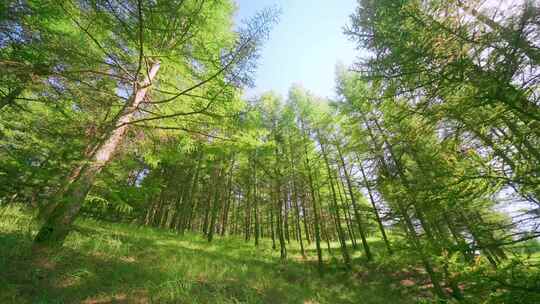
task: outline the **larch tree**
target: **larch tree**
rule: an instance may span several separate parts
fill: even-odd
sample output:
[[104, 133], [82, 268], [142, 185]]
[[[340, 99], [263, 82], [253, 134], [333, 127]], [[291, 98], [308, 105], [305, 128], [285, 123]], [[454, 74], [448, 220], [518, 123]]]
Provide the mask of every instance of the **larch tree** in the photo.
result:
[[[46, 78], [60, 96], [68, 94], [70, 85], [103, 79], [110, 80], [110, 86], [102, 93], [118, 98], [111, 100], [105, 122], [92, 134], [92, 138], [51, 201], [41, 209], [43, 224], [35, 239], [36, 248], [52, 248], [62, 243], [68, 232], [97, 176], [110, 161], [124, 140], [129, 126], [171, 129], [170, 123], [175, 122], [173, 129], [185, 130], [184, 126], [177, 124], [179, 117], [208, 115], [234, 98], [236, 88], [250, 82], [249, 73], [253, 70], [259, 44], [266, 37], [269, 28], [276, 18], [276, 12], [272, 10], [263, 11], [238, 32], [232, 30], [233, 4], [227, 1], [162, 1], [152, 2], [136, 1], [118, 2], [82, 1], [62, 3], [53, 2], [46, 4], [60, 16], [49, 20], [51, 38], [65, 36], [84, 42], [73, 45], [80, 48], [86, 45], [97, 55], [89, 55], [94, 66], [88, 68], [89, 79], [70, 79], [68, 67], [60, 61], [50, 70], [60, 70], [57, 76], [59, 80], [50, 77]], [[25, 30], [32, 31], [31, 25], [37, 21], [31, 18], [20, 22]], [[82, 60], [88, 56], [78, 48], [77, 60]], [[20, 9], [38, 10], [42, 7], [27, 6]], [[104, 102], [96, 95], [95, 103]], [[15, 87], [8, 95], [18, 91]], [[54, 43], [55, 39], [48, 39], [49, 43]], [[163, 121], [163, 125], [155, 125], [159, 121]], [[50, 47], [54, 53], [60, 51]], [[39, 13], [32, 18], [40, 18]], [[12, 47], [19, 42], [14, 40]], [[72, 48], [67, 51], [77, 51]]]

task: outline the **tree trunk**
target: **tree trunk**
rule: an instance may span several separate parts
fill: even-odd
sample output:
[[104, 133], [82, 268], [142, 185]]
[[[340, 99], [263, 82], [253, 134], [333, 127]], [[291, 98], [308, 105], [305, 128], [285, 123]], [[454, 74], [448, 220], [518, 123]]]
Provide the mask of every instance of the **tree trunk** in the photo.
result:
[[[211, 189], [208, 193], [206, 200], [206, 205], [204, 208], [204, 221], [202, 227], [202, 231], [204, 236], [208, 236], [208, 228], [210, 221], [210, 215], [212, 208], [212, 192]], [[212, 178], [211, 176], [208, 182], [207, 186], [209, 186], [212, 182]]]
[[303, 258], [307, 257], [306, 256], [304, 248], [300, 223], [300, 214], [299, 209], [298, 196], [296, 186], [294, 179], [294, 175], [293, 178], [293, 197], [295, 212], [296, 213], [295, 220], [296, 218], [295, 224], [299, 242], [300, 243], [301, 253]]
[[246, 203], [245, 212], [245, 219], [244, 223], [245, 239], [244, 237], [245, 242], [249, 242], [251, 235], [251, 204], [250, 200], [251, 194], [251, 188], [248, 183], [247, 187], [248, 187], [247, 195], [244, 199]]
[[128, 126], [143, 101], [152, 82], [160, 67], [159, 61], [152, 64], [149, 73], [141, 84], [138, 84], [136, 91], [132, 99], [124, 108], [115, 123], [115, 127], [100, 144], [99, 143], [89, 156], [86, 162], [74, 169], [65, 187], [58, 196], [58, 200], [51, 213], [46, 216], [44, 223], [40, 229], [34, 240], [34, 246], [38, 249], [50, 249], [62, 245], [70, 230], [72, 225], [78, 214], [87, 195], [95, 181], [96, 177], [112, 158], [115, 152], [125, 136]]
[[311, 239], [312, 235], [310, 231], [308, 223], [309, 219], [306, 207], [306, 194], [304, 191], [304, 186], [303, 188], [301, 184], [300, 190], [301, 188], [302, 193], [300, 198], [302, 214], [302, 220], [304, 228], [307, 244], [310, 245], [311, 243]]
[[275, 234], [273, 214], [273, 208], [269, 208], [270, 227], [270, 233], [272, 241], [272, 249], [274, 250], [276, 249]]
[[362, 224], [355, 196], [354, 195], [352, 184], [345, 162], [344, 158], [338, 145], [336, 144], [337, 151], [341, 162], [342, 168], [347, 185], [349, 194], [353, 208], [354, 215], [357, 222], [358, 227], [360, 234], [364, 250], [368, 261], [372, 260], [372, 256], [367, 240], [366, 236], [365, 229]]
[[366, 188], [367, 189], [369, 198], [375, 214], [377, 223], [388, 252], [390, 254], [394, 253], [393, 252], [385, 230], [375, 202], [375, 200], [372, 193], [371, 186], [370, 186], [365, 173], [362, 163], [358, 159], [360, 169]]
[[278, 181], [276, 184], [276, 191], [277, 207], [277, 227], [276, 231], [277, 229], [278, 238], [280, 246], [280, 258], [284, 261], [287, 257], [287, 251], [286, 247], [284, 234], [283, 229], [283, 215], [282, 211], [283, 207], [283, 200], [281, 197], [281, 191], [280, 186]]
[[290, 240], [289, 213], [289, 193], [287, 187], [287, 185], [285, 185], [287, 191], [284, 191], [283, 210], [282, 209], [283, 215], [284, 232], [287, 243], [290, 244]]
[[302, 122], [302, 129], [304, 133], [304, 140], [303, 147], [304, 145], [305, 163], [305, 167], [308, 173], [308, 179], [311, 198], [313, 209], [314, 218], [315, 234], [315, 240], [318, 260], [318, 264], [319, 272], [322, 273], [323, 267], [323, 259], [321, 246], [320, 225], [320, 215], [318, 209], [317, 202], [317, 198], [315, 192], [313, 177], [308, 153], [306, 141], [307, 137], [304, 127], [303, 120]]
[[[257, 175], [255, 162], [254, 161], [253, 170], [253, 202], [254, 210], [255, 232], [255, 245], [257, 248], [259, 244], [260, 230], [259, 216], [257, 196]], [[255, 156], [256, 158], [256, 154], [255, 152]]]
[[326, 165], [328, 178], [329, 178], [330, 187], [332, 196], [333, 207], [335, 214], [335, 222], [339, 240], [341, 245], [341, 250], [344, 261], [347, 268], [351, 268], [351, 261], [349, 253], [347, 247], [343, 229], [341, 224], [339, 208], [337, 204], [336, 190], [334, 186], [333, 175], [329, 162], [327, 154], [324, 143], [321, 140], [320, 134], [318, 134], [320, 146], [324, 161]]
[[229, 216], [229, 211], [233, 194], [232, 191], [232, 183], [234, 168], [235, 161], [235, 157], [234, 155], [231, 163], [229, 176], [227, 184], [227, 192], [226, 205], [224, 209], [223, 215], [222, 222], [221, 236], [224, 236], [226, 232], [228, 226]]
[[[420, 256], [421, 261], [432, 282], [434, 291], [440, 298], [447, 298], [446, 294], [443, 290], [441, 284], [441, 277], [434, 269], [430, 260], [423, 247], [419, 236], [416, 231], [407, 209], [407, 207], [399, 199], [396, 203], [399, 211], [405, 223], [406, 229], [413, 246]], [[407, 180], [400, 162], [395, 155], [392, 147], [389, 142], [388, 142], [382, 128], [376, 119], [374, 122], [378, 130], [383, 138], [391, 157], [396, 165], [398, 175], [405, 188], [409, 189]], [[368, 131], [371, 140], [375, 146], [383, 150], [383, 148], [374, 135], [370, 125], [365, 117], [363, 115], [363, 119]], [[389, 173], [390, 171], [386, 162], [386, 161], [383, 157], [379, 157], [382, 164]]]
[[356, 239], [356, 235], [353, 227], [352, 226], [352, 221], [350, 213], [350, 207], [348, 203], [344, 198], [342, 194], [342, 191], [344, 191], [344, 187], [343, 182], [339, 177], [336, 177], [336, 183], [337, 193], [339, 198], [340, 206], [342, 206], [346, 225], [348, 234], [351, 241], [352, 246], [354, 250], [358, 249], [358, 247]]

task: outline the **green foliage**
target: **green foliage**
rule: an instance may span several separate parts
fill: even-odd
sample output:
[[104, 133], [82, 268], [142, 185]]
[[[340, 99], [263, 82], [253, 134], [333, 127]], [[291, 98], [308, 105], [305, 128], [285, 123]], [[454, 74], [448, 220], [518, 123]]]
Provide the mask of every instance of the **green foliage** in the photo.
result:
[[118, 200], [111, 202], [99, 196], [89, 195], [86, 199], [82, 207], [82, 213], [89, 217], [101, 219], [106, 219], [116, 221], [124, 221], [133, 219], [134, 208], [130, 205], [122, 201]]
[[[539, 66], [537, 9], [529, 1], [501, 16], [476, 5], [478, 1], [360, 0], [345, 33], [363, 49], [361, 61], [353, 67], [336, 67], [337, 100], [319, 98], [300, 86], [292, 86], [286, 99], [271, 91], [247, 102], [241, 89], [253, 82], [252, 76], [261, 46], [279, 13], [265, 9], [244, 25], [234, 26], [234, 1], [6, 1], [0, 13], [0, 204], [9, 206], [0, 209], [0, 268], [9, 270], [0, 280], [0, 301], [45, 302], [118, 301], [216, 303], [344, 303], [416, 302], [538, 303], [538, 210], [524, 210], [520, 218], [499, 210], [503, 195], [538, 208], [540, 195]], [[76, 223], [63, 251], [44, 258], [60, 265], [49, 272], [32, 267], [30, 245], [37, 225], [23, 209], [29, 208], [45, 222], [37, 239], [57, 231], [68, 232], [80, 209], [83, 217]], [[159, 65], [156, 76], [148, 73]], [[246, 245], [254, 238], [255, 249]]]

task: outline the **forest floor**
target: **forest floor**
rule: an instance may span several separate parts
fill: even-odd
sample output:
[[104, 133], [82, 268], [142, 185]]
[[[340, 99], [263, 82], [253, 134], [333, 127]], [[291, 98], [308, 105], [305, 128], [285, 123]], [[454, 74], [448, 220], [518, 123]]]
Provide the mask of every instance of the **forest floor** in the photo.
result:
[[[37, 227], [30, 214], [17, 208], [0, 208], [0, 303], [229, 303], [395, 303], [415, 303], [430, 296], [424, 276], [420, 273], [391, 261], [384, 263], [366, 263], [359, 250], [354, 252], [353, 271], [341, 268], [337, 243], [333, 251], [336, 257], [329, 256], [325, 249], [325, 270], [322, 276], [317, 272], [314, 245], [310, 244], [307, 259], [302, 258], [295, 242], [290, 240], [288, 261], [280, 262], [279, 251], [271, 250], [271, 240], [263, 239], [259, 247], [255, 248], [252, 241], [248, 243], [239, 238], [217, 236], [211, 244], [201, 236], [188, 234], [181, 236], [171, 232], [125, 224], [115, 224], [86, 219], [78, 220], [75, 229], [68, 238], [62, 251], [53, 257], [54, 267], [47, 271], [40, 271], [30, 266], [31, 241]], [[372, 247], [383, 246], [379, 240], [371, 239]]]

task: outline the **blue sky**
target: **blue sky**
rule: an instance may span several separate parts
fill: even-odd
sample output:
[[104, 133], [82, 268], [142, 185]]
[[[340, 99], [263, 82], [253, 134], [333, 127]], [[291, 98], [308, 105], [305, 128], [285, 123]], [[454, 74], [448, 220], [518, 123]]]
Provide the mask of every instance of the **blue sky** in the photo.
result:
[[286, 97], [289, 87], [295, 83], [299, 83], [315, 94], [322, 97], [334, 97], [335, 77], [335, 66], [338, 61], [348, 65], [353, 62], [357, 53], [352, 42], [348, 41], [342, 33], [342, 27], [348, 23], [348, 16], [353, 13], [356, 4], [356, 0], [236, 0], [239, 10], [236, 17], [239, 20], [246, 19], [253, 15], [259, 10], [265, 7], [276, 5], [283, 10], [279, 23], [273, 30], [263, 49], [256, 77], [256, 88], [246, 92], [250, 96], [272, 90]]

